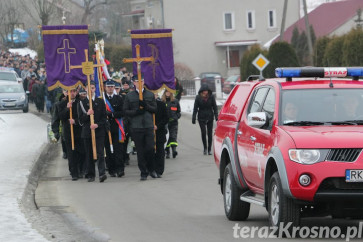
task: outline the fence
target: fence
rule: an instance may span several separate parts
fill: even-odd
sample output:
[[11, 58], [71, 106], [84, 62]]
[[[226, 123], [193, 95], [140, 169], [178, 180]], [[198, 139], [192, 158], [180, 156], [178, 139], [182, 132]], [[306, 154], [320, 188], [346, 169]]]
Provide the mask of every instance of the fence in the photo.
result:
[[181, 95], [188, 96], [195, 96], [196, 94], [195, 85], [195, 81], [193, 80], [179, 80], [179, 82], [183, 87], [183, 94]]

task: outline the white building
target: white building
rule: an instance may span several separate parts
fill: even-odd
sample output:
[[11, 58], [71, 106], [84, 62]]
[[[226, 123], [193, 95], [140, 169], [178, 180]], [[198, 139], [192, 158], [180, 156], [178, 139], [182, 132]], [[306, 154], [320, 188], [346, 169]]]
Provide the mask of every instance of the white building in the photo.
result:
[[[195, 76], [202, 72], [219, 72], [224, 77], [234, 74], [239, 74], [239, 63], [244, 51], [250, 46], [254, 44], [259, 44], [262, 46], [268, 41], [280, 34], [280, 29], [282, 20], [284, 0], [164, 0], [131, 0], [131, 7], [132, 12], [127, 15], [132, 17], [133, 21], [132, 29], [157, 28], [169, 28], [173, 29], [174, 56], [174, 62], [186, 64], [193, 70]], [[289, 0], [285, 26], [289, 26], [299, 19], [300, 4], [300, 0]]]

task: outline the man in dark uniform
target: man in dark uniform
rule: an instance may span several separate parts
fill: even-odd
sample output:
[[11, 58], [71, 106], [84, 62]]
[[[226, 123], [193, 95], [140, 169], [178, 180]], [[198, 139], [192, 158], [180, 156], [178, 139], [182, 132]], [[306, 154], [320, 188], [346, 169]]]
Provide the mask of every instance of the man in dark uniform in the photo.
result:
[[[80, 176], [79, 172], [79, 168], [82, 156], [83, 144], [81, 137], [82, 127], [80, 126], [78, 121], [77, 104], [79, 100], [76, 89], [75, 88], [70, 90], [71, 103], [67, 98], [63, 99], [59, 102], [58, 107], [58, 115], [62, 123], [62, 130], [66, 146], [67, 155], [68, 159], [69, 170], [71, 174], [73, 182], [74, 181], [78, 180], [79, 176]], [[74, 146], [74, 150], [72, 150], [71, 131], [71, 123], [73, 126]], [[70, 119], [70, 110], [72, 107], [72, 119]]]
[[[125, 115], [129, 117], [130, 121], [130, 126], [132, 138], [135, 143], [137, 152], [138, 166], [140, 170], [141, 174], [141, 179], [142, 181], [146, 180], [149, 173], [154, 178], [158, 177], [155, 172], [151, 167], [153, 167], [154, 155], [154, 134], [153, 113], [157, 112], [157, 107], [155, 99], [153, 93], [145, 89], [139, 90], [139, 84], [137, 79], [135, 79], [134, 83], [136, 90], [131, 92], [127, 94], [124, 103], [124, 109]], [[143, 92], [143, 100], [139, 100], [139, 91]], [[142, 79], [142, 85], [143, 87], [144, 82]]]
[[[131, 134], [129, 127], [129, 121], [128, 117], [125, 117], [124, 120], [125, 134], [126, 132], [126, 139], [123, 146], [124, 146], [123, 153], [124, 157], [125, 165], [129, 165], [129, 159], [130, 161], [129, 153], [127, 153], [127, 148], [130, 140]], [[126, 96], [130, 91], [130, 81], [126, 78], [128, 77], [123, 77], [122, 80], [122, 90], [120, 91], [120, 95], [125, 101]]]
[[166, 135], [167, 131], [166, 126], [169, 120], [166, 106], [164, 102], [159, 98], [157, 92], [155, 95], [157, 106], [157, 111], [155, 115], [156, 144], [154, 168], [158, 178], [162, 178], [161, 177], [164, 171], [165, 163], [165, 152], [164, 145], [166, 141]]
[[122, 97], [114, 93], [115, 89], [115, 82], [109, 78], [105, 83], [106, 91], [105, 95], [106, 105], [106, 110], [108, 121], [109, 121], [113, 147], [113, 153], [111, 153], [110, 147], [110, 143], [108, 137], [105, 140], [106, 158], [106, 162], [110, 176], [113, 177], [117, 176], [120, 177], [124, 176], [124, 166], [123, 147], [123, 143], [125, 139], [125, 134], [123, 126], [123, 122], [121, 118], [123, 118], [123, 101]]
[[[88, 182], [92, 182], [95, 181], [95, 166], [93, 158], [92, 142], [91, 135], [91, 129], [95, 130], [96, 142], [97, 162], [99, 174], [99, 181], [103, 182], [107, 179], [107, 175], [105, 173], [104, 148], [105, 135], [106, 131], [105, 127], [106, 121], [106, 109], [104, 101], [100, 98], [96, 97], [95, 92], [96, 88], [95, 83], [91, 80], [90, 85], [92, 100], [92, 105], [93, 109], [90, 109], [89, 104], [89, 96], [81, 101], [79, 102], [78, 109], [79, 121], [82, 126], [82, 132], [81, 137], [83, 138], [84, 142], [87, 164], [87, 172]], [[94, 114], [94, 124], [91, 126], [90, 117], [91, 114]], [[88, 91], [88, 87], [86, 90]]]

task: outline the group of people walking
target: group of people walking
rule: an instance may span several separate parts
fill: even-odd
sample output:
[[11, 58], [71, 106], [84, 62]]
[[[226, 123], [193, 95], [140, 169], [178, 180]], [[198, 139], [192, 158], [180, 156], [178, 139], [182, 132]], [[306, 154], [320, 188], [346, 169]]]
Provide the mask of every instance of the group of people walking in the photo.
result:
[[[47, 90], [47, 81], [44, 63], [40, 63], [37, 58], [32, 58], [8, 52], [1, 52], [0, 59], [0, 66], [13, 68], [23, 80], [24, 90], [30, 92], [29, 99], [36, 104], [37, 112], [44, 112], [44, 106], [52, 115], [52, 127], [55, 137], [59, 139], [62, 133], [63, 158], [68, 159], [69, 170], [73, 180], [77, 180], [81, 177], [86, 177], [90, 183], [96, 178], [95, 161], [98, 167], [99, 181], [102, 182], [107, 179], [106, 170], [111, 177], [123, 177], [125, 173], [125, 166], [129, 164], [130, 157], [127, 148], [131, 139], [135, 144], [141, 180], [146, 180], [149, 175], [154, 178], [161, 177], [165, 168], [165, 159], [176, 158], [178, 154], [178, 123], [181, 116], [180, 100], [183, 89], [176, 77], [175, 80], [176, 89], [174, 93], [169, 90], [165, 90], [160, 98], [158, 94], [154, 94], [144, 88], [141, 90], [143, 98], [139, 98], [139, 84], [137, 79], [131, 80], [132, 75], [123, 66], [118, 73], [110, 69], [110, 74], [117, 79], [122, 79], [121, 82], [110, 79], [104, 82], [104, 92], [101, 99], [95, 95], [96, 86], [94, 82], [90, 83], [90, 88], [77, 88], [67, 91], [59, 92], [59, 88], [51, 91]], [[192, 120], [193, 125], [198, 120], [201, 132], [204, 155], [211, 155], [213, 122], [219, 118], [215, 99], [208, 86], [202, 86], [195, 99]], [[95, 133], [95, 147], [97, 156], [94, 160], [91, 131]], [[92, 103], [88, 99], [88, 89], [90, 89], [92, 96]], [[73, 130], [73, 145], [71, 134], [71, 125]], [[93, 115], [94, 122], [90, 122]], [[142, 80], [142, 88], [144, 84]]]
[[[142, 99], [139, 94], [139, 80], [133, 78], [133, 85], [134, 89], [130, 91], [131, 82], [124, 78], [121, 84], [111, 79], [104, 82], [104, 97], [96, 97], [95, 93], [96, 87], [94, 82], [90, 81], [90, 87], [87, 86], [86, 90], [75, 88], [69, 91], [65, 91], [55, 106], [52, 128], [56, 133], [59, 126], [57, 120], [61, 122], [63, 136], [65, 144], [70, 173], [74, 181], [84, 176], [91, 182], [95, 181], [96, 174], [95, 163], [97, 164], [99, 181], [103, 182], [107, 179], [106, 170], [111, 177], [123, 177], [125, 173], [125, 167], [129, 162], [129, 155], [127, 151], [127, 145], [131, 138], [135, 144], [141, 181], [147, 180], [148, 175], [154, 178], [161, 178], [165, 168], [165, 158], [170, 158], [170, 146], [172, 150], [173, 159], [177, 157], [177, 146], [178, 120], [181, 116], [180, 104], [171, 91], [165, 90], [161, 98], [142, 87]], [[96, 158], [93, 151], [92, 131], [95, 135], [95, 144]], [[91, 92], [92, 99], [91, 103], [84, 92]], [[74, 143], [72, 148], [71, 131], [73, 125]], [[165, 149], [166, 136], [169, 129], [169, 138]], [[143, 79], [140, 86], [144, 86]]]

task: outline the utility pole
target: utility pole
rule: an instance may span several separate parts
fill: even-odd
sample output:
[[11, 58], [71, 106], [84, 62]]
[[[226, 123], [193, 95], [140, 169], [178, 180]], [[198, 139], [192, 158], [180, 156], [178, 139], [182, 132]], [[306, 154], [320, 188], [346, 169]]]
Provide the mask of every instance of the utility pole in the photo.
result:
[[281, 26], [280, 37], [280, 41], [283, 41], [284, 34], [285, 28], [286, 17], [287, 7], [288, 0], [284, 0], [283, 14]]
[[164, 29], [165, 28], [164, 17], [164, 7], [163, 0], [160, 0], [161, 13], [162, 23], [162, 28]]
[[305, 23], [307, 36], [308, 45], [309, 53], [309, 60], [311, 67], [313, 64], [313, 49], [311, 36], [310, 27], [308, 19], [307, 8], [306, 0], [303, 0], [304, 16]]

